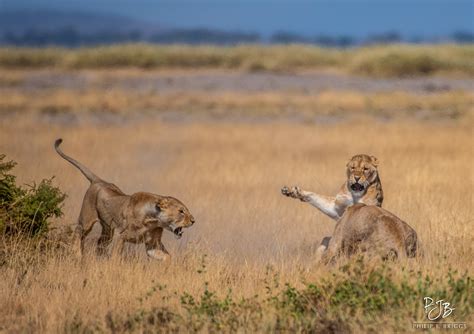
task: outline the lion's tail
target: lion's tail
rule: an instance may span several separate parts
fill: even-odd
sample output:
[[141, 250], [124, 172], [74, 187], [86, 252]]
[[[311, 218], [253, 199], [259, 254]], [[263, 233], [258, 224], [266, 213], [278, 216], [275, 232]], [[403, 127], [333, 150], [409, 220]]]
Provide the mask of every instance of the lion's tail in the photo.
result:
[[86, 167], [74, 159], [70, 157], [63, 153], [61, 149], [59, 147], [61, 144], [63, 140], [60, 138], [55, 141], [54, 146], [55, 149], [58, 154], [63, 158], [69, 162], [81, 171], [84, 176], [92, 183], [104, 181], [101, 179], [93, 173]]

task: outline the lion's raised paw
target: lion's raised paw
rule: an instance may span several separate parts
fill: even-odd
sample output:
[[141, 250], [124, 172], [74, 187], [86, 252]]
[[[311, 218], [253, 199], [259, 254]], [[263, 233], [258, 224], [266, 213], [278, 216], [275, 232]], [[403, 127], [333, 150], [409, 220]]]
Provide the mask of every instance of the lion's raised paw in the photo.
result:
[[294, 198], [301, 198], [302, 196], [301, 192], [299, 187], [293, 187], [290, 189], [289, 187], [285, 186], [283, 188], [282, 186], [281, 192], [283, 195]]

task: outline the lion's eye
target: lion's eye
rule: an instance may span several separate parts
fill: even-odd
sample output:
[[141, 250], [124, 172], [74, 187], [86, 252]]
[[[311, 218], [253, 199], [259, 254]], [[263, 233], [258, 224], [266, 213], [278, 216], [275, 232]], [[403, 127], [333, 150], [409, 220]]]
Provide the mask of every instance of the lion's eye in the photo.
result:
[[368, 171], [369, 169], [370, 168], [364, 167], [364, 171]]
[[180, 209], [179, 212], [180, 214], [184, 214], [184, 210], [182, 209]]

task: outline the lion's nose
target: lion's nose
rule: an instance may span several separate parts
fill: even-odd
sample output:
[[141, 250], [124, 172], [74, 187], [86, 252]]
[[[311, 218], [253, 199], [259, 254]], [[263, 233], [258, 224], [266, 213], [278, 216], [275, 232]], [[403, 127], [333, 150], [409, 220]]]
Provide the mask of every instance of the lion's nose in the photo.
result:
[[360, 179], [360, 177], [356, 176], [354, 176], [355, 181], [358, 182]]
[[194, 216], [193, 218], [192, 216], [190, 220], [191, 224], [192, 226], [195, 222]]

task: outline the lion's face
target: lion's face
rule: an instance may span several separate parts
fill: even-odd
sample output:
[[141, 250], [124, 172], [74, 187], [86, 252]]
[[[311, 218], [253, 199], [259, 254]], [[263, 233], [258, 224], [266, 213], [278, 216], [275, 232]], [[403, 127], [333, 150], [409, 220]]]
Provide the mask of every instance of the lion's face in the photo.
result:
[[177, 238], [181, 238], [183, 233], [182, 229], [188, 227], [192, 226], [195, 222], [194, 218], [191, 214], [188, 209], [182, 202], [175, 198], [167, 196], [159, 199], [155, 204], [156, 213], [162, 227], [174, 233]]
[[373, 156], [363, 154], [354, 156], [348, 163], [347, 166], [347, 184], [350, 191], [355, 194], [364, 194], [368, 186], [376, 180], [377, 176], [377, 170], [378, 160]]
[[171, 231], [177, 238], [181, 237], [183, 233], [182, 229], [190, 226], [195, 223], [195, 219], [190, 213], [188, 209], [182, 202], [175, 198], [168, 196], [163, 196], [142, 192], [131, 195], [131, 202], [135, 208], [133, 214], [135, 219], [142, 222], [146, 226], [152, 229], [158, 227]]

